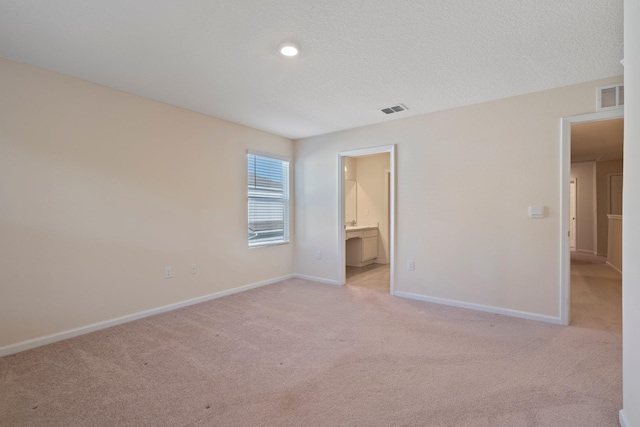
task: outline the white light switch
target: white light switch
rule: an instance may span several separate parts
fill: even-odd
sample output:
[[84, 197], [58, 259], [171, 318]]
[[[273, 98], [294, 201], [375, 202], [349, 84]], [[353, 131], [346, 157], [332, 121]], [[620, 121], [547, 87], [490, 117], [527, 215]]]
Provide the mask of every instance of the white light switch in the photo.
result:
[[529, 206], [528, 211], [529, 217], [532, 218], [544, 218], [544, 210], [545, 210], [544, 206]]

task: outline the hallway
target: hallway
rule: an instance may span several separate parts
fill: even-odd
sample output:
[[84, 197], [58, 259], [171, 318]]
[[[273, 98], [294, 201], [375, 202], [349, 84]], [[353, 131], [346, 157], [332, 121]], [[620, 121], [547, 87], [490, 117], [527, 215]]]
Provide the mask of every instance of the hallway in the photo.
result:
[[606, 264], [606, 258], [577, 252], [571, 252], [571, 326], [575, 326], [621, 333], [622, 327], [622, 275], [611, 267]]

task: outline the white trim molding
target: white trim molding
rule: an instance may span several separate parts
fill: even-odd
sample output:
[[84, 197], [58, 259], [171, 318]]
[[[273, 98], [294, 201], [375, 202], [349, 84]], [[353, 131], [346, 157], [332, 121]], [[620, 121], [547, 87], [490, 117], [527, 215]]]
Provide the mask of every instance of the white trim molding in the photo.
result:
[[306, 275], [300, 274], [293, 274], [292, 277], [294, 278], [312, 281], [327, 284], [339, 286], [341, 284], [336, 280], [323, 278]]
[[630, 423], [629, 423], [623, 408], [619, 412], [619, 422], [621, 427], [631, 427]]
[[449, 306], [479, 311], [536, 321], [560, 325], [563, 323], [559, 317], [549, 316], [509, 309], [478, 304], [460, 301], [427, 296], [404, 292], [396, 291], [395, 296]]
[[0, 348], [0, 357], [6, 356], [34, 348], [82, 335], [158, 314], [219, 298], [244, 291], [290, 279], [294, 277], [294, 274], [287, 275], [230, 289], [159, 307], [127, 315], [56, 333], [8, 345]]
[[619, 273], [622, 274], [622, 271], [608, 261], [606, 261], [606, 264]]

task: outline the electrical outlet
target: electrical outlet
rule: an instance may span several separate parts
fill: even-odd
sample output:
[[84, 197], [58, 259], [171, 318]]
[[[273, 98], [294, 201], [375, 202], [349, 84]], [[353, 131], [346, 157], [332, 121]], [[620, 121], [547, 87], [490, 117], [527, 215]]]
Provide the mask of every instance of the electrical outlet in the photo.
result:
[[165, 278], [167, 279], [172, 277], [172, 267], [170, 266], [166, 267], [165, 268]]
[[197, 270], [196, 264], [191, 264], [191, 274], [196, 274]]
[[407, 263], [407, 270], [410, 271], [414, 271], [415, 269], [415, 262], [412, 260], [408, 260]]
[[321, 260], [322, 258], [322, 253], [319, 249], [316, 253], [316, 258], [317, 260]]

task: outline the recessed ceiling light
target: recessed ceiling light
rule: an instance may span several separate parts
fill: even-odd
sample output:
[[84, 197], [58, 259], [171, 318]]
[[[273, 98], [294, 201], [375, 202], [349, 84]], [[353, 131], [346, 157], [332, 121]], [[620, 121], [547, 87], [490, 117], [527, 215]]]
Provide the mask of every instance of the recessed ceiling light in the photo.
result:
[[281, 54], [287, 57], [293, 57], [298, 55], [300, 50], [300, 48], [297, 44], [290, 42], [284, 42], [286, 43], [282, 43], [279, 47], [279, 50]]

